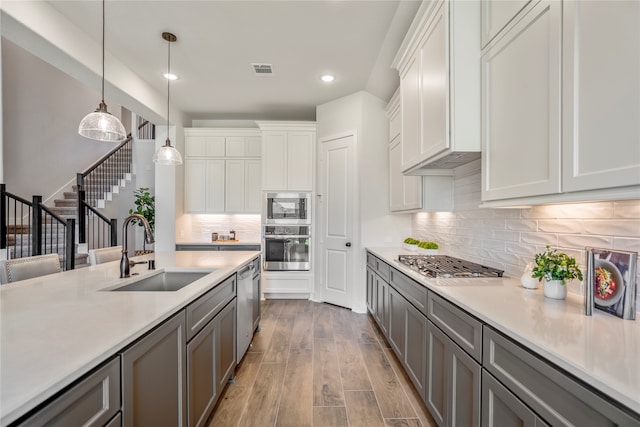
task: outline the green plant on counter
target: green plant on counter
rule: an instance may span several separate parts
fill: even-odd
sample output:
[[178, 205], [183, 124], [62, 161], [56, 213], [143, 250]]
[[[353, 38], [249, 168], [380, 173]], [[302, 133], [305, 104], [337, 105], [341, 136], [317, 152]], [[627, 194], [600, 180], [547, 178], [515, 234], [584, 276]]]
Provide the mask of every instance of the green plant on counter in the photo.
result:
[[[140, 214], [147, 220], [152, 231], [156, 230], [155, 229], [155, 196], [149, 192], [149, 188], [142, 187], [134, 192], [136, 210], [130, 209], [128, 214]], [[131, 223], [136, 223], [140, 226], [144, 225], [139, 221], [134, 219]]]
[[413, 245], [417, 245], [419, 242], [419, 240], [414, 239], [410, 237], [404, 240], [405, 245], [406, 244]]
[[538, 278], [539, 281], [561, 280], [563, 285], [566, 283], [566, 280], [575, 279], [583, 280], [583, 275], [577, 264], [575, 259], [564, 253], [558, 252], [557, 249], [551, 250], [547, 244], [546, 251], [535, 255], [535, 265], [532, 271], [532, 278]]
[[437, 243], [429, 241], [424, 241], [417, 244], [418, 247], [424, 249], [431, 249], [435, 250], [439, 249], [439, 245]]

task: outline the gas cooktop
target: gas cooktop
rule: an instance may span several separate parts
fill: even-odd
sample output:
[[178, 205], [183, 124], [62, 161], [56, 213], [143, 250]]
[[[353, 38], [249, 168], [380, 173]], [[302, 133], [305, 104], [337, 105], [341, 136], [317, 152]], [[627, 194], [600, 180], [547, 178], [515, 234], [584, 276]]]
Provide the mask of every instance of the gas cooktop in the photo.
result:
[[503, 277], [503, 270], [492, 268], [468, 261], [445, 255], [399, 255], [398, 259], [400, 263], [407, 265], [412, 269], [427, 277], [436, 278], [452, 278]]

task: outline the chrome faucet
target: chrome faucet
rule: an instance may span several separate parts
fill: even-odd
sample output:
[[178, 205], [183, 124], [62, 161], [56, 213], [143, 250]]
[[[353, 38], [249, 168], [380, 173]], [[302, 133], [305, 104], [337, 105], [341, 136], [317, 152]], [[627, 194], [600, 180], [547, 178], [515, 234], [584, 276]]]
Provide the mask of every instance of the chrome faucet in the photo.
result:
[[142, 222], [145, 230], [145, 241], [149, 244], [154, 243], [154, 237], [148, 222], [141, 214], [132, 214], [125, 219], [123, 223], [122, 236], [123, 241], [122, 244], [122, 255], [120, 263], [120, 278], [125, 278], [130, 276], [130, 267], [136, 264], [135, 262], [129, 260], [128, 255], [128, 229], [127, 227], [130, 222], [134, 220], [138, 220]]

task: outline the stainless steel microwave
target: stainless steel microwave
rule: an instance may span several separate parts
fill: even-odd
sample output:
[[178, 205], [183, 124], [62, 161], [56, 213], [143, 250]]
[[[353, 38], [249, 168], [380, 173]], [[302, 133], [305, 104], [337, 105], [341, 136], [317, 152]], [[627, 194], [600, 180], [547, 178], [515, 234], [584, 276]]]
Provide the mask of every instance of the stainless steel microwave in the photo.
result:
[[311, 224], [311, 193], [265, 193], [265, 199], [263, 211], [264, 224]]

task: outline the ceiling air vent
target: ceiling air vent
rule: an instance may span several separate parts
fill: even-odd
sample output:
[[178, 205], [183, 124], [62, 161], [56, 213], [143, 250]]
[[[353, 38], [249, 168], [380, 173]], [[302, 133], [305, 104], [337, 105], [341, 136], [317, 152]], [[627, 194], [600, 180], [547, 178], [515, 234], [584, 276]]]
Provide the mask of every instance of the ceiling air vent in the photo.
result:
[[268, 76], [272, 76], [273, 74], [273, 64], [255, 63], [250, 64], [252, 65], [255, 75], [263, 77]]

